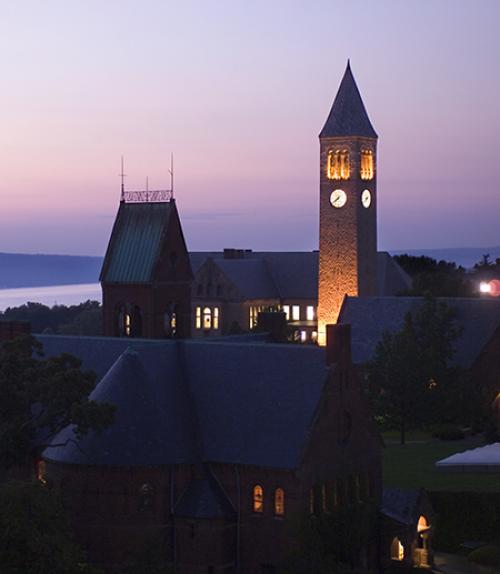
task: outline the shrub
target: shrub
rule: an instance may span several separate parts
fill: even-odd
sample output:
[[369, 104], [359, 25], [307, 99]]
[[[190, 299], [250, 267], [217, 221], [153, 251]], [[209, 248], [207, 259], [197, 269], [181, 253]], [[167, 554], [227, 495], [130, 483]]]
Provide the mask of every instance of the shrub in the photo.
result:
[[441, 425], [437, 425], [432, 428], [432, 437], [437, 438], [441, 440], [460, 440], [465, 438], [465, 434], [461, 428], [455, 425], [449, 424], [445, 424]]
[[500, 547], [491, 545], [487, 545], [479, 548], [473, 551], [468, 555], [468, 559], [473, 562], [486, 566], [500, 568]]

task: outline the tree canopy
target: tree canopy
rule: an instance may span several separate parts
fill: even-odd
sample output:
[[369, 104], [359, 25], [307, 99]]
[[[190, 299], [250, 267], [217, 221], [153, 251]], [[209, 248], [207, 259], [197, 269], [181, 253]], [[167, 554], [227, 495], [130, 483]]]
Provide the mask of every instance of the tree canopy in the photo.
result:
[[0, 434], [0, 468], [6, 470], [14, 466], [24, 466], [34, 459], [60, 430], [70, 424], [74, 425], [75, 439], [92, 429], [99, 431], [113, 422], [114, 407], [109, 404], [101, 404], [88, 399], [96, 383], [95, 373], [81, 370], [81, 361], [72, 355], [65, 354], [55, 357], [44, 358], [42, 345], [33, 337], [27, 336], [3, 343], [0, 349]]
[[385, 333], [377, 346], [373, 360], [369, 364], [369, 375], [370, 389], [376, 413], [380, 417], [389, 425], [400, 430], [402, 444], [405, 440], [405, 433], [408, 428], [437, 423], [453, 421], [464, 417], [468, 407], [466, 397], [473, 392], [468, 383], [467, 375], [452, 363], [455, 352], [455, 343], [460, 334], [460, 330], [456, 322], [454, 309], [428, 296], [418, 311], [406, 315], [401, 330], [394, 333]]

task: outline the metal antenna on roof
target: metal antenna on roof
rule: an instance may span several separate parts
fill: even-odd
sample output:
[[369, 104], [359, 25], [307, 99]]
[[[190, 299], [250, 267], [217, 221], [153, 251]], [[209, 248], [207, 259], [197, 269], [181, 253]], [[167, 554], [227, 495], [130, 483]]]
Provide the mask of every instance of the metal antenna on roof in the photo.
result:
[[174, 199], [174, 166], [173, 153], [171, 153], [171, 159], [169, 172], [170, 174], [170, 179], [171, 183], [170, 187], [171, 195], [171, 199]]
[[120, 172], [119, 176], [121, 179], [121, 201], [124, 201], [125, 194], [124, 179], [127, 176], [124, 172], [124, 158], [122, 154], [121, 159], [121, 174]]

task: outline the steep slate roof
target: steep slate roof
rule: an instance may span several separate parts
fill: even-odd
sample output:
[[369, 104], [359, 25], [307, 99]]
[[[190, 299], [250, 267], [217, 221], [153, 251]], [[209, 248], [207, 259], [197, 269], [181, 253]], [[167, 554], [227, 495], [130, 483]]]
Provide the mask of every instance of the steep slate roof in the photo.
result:
[[385, 487], [383, 489], [381, 512], [387, 516], [403, 524], [412, 525], [417, 523], [419, 516], [419, 502], [422, 494], [422, 490], [412, 489], [389, 488]]
[[344, 75], [330, 112], [325, 124], [320, 134], [320, 138], [327, 137], [360, 136], [374, 138], [378, 137], [369, 119], [359, 91], [352, 73], [349, 62], [348, 63]]
[[177, 516], [192, 518], [211, 518], [230, 517], [234, 516], [235, 511], [227, 496], [220, 485], [211, 475], [205, 478], [191, 481], [175, 507], [174, 511]]
[[172, 202], [126, 203], [121, 201], [117, 217], [115, 221], [100, 276], [100, 281], [108, 282], [133, 283], [146, 283], [153, 279], [154, 268], [160, 254], [162, 243], [170, 218], [171, 211], [176, 205]]
[[[65, 352], [77, 355], [83, 349], [83, 369], [93, 368], [99, 373], [108, 369], [92, 394], [92, 398], [114, 403], [117, 407], [115, 424], [100, 435], [89, 433], [77, 445], [72, 441], [60, 447], [49, 447], [43, 455], [49, 459], [70, 464], [122, 465], [167, 464], [206, 462], [236, 463], [282, 468], [297, 468], [327, 375], [323, 349], [286, 345], [184, 341], [138, 341], [132, 350], [122, 349], [114, 338], [38, 336], [48, 356]], [[57, 445], [74, 438], [72, 428], [65, 428], [52, 442]]]
[[[340, 323], [351, 323], [352, 335], [352, 346], [353, 362], [358, 363], [365, 363], [372, 358], [377, 344], [381, 339], [384, 332], [396, 332], [402, 328], [405, 315], [409, 312], [414, 312], [423, 304], [423, 297], [346, 297], [339, 318]], [[467, 368], [471, 366], [500, 325], [500, 301], [489, 299], [467, 298], [439, 298], [445, 303], [456, 310], [458, 323], [463, 329], [462, 333], [456, 343], [456, 350], [454, 361], [456, 365]]]
[[[222, 252], [193, 252], [189, 254], [193, 271], [195, 275], [206, 261], [210, 257], [237, 287], [241, 293], [249, 298], [262, 299], [278, 298], [291, 299], [303, 299], [316, 300], [318, 291], [318, 252], [255, 252], [251, 251], [245, 253], [244, 257], [239, 259], [224, 259]], [[407, 275], [387, 252], [378, 252], [377, 257], [377, 280], [379, 293], [385, 295], [397, 294], [411, 287], [411, 279]]]

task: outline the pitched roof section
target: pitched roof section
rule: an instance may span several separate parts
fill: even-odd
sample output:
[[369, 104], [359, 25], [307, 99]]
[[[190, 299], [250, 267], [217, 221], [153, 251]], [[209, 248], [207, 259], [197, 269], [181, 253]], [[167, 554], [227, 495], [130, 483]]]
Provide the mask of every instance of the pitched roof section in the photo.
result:
[[419, 513], [419, 504], [422, 494], [422, 490], [412, 489], [404, 489], [383, 487], [381, 512], [387, 516], [403, 524], [408, 525], [414, 524], [418, 521]]
[[211, 475], [205, 478], [191, 481], [181, 497], [175, 508], [175, 512], [176, 516], [190, 518], [231, 518], [235, 516], [235, 511], [227, 496], [218, 482]]
[[[193, 252], [189, 254], [193, 271], [195, 275], [209, 257], [213, 260], [214, 264], [218, 266], [235, 285], [241, 293], [249, 299], [304, 299], [313, 300], [317, 299], [318, 287], [318, 251], [310, 252], [247, 252], [242, 259], [224, 259], [221, 252]], [[411, 287], [411, 280], [392, 257], [386, 252], [378, 252], [377, 257], [377, 280], [379, 294], [384, 296], [399, 294]]]
[[117, 283], [146, 283], [152, 280], [156, 262], [159, 258], [163, 240], [170, 219], [171, 211], [175, 206], [174, 202], [142, 203], [129, 203], [121, 202], [104, 261], [100, 277], [100, 282]]
[[378, 137], [370, 121], [348, 62], [347, 67], [327, 120], [320, 134], [319, 138], [328, 137], [342, 137], [357, 136], [374, 138]]
[[[177, 366], [175, 345], [161, 347], [141, 348], [140, 352], [130, 349], [121, 354], [91, 394], [90, 398], [99, 402], [109, 402], [116, 406], [115, 423], [101, 433], [90, 432], [77, 441], [72, 426], [66, 427], [54, 438], [53, 443], [65, 445], [46, 449], [47, 458], [68, 464], [105, 465], [131, 465], [195, 463], [199, 460], [196, 444], [195, 427], [186, 388], [180, 381]], [[100, 339], [95, 339], [94, 343], [100, 346]]]
[[[117, 407], [115, 424], [100, 434], [90, 432], [77, 443], [71, 426], [54, 438], [53, 444], [65, 444], [59, 447], [49, 447], [43, 455], [49, 459], [68, 464], [127, 465], [196, 463], [200, 461], [255, 465], [279, 468], [297, 468], [311, 428], [316, 410], [327, 376], [323, 349], [290, 345], [190, 341], [157, 343], [143, 340], [131, 350], [122, 350], [113, 338], [39, 336], [47, 356], [66, 352], [77, 355], [84, 349], [83, 368], [102, 373], [107, 366], [107, 372], [92, 394], [92, 399], [113, 402]], [[206, 485], [195, 485], [188, 505], [189, 509], [205, 505]]]
[[[365, 363], [373, 357], [377, 344], [382, 338], [384, 331], [395, 332], [401, 329], [404, 323], [404, 318], [407, 313], [417, 311], [424, 301], [422, 297], [346, 297], [340, 315], [339, 322], [351, 324], [353, 362], [360, 364]], [[456, 343], [456, 350], [454, 361], [456, 365], [467, 368], [471, 366], [484, 348], [500, 325], [500, 301], [489, 299], [467, 298], [439, 298], [456, 311], [458, 324], [464, 329]]]

